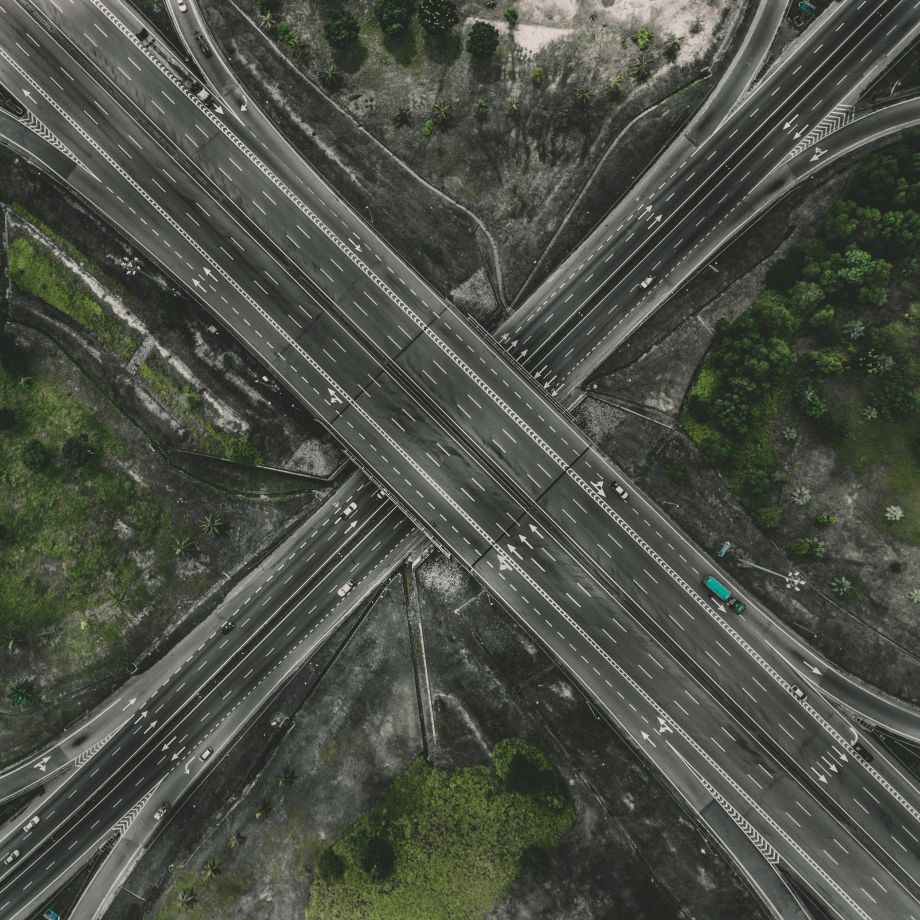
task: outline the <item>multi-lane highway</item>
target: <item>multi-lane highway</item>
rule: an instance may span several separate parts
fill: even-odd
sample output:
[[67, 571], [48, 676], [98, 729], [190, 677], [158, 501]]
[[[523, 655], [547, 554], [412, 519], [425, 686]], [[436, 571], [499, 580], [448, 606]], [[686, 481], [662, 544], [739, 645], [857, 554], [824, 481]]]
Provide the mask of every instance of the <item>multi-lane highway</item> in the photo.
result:
[[[795, 671], [756, 652], [698, 586], [702, 571], [675, 546], [673, 532], [646, 505], [623, 504], [610, 491], [615, 471], [533, 385], [331, 197], [287, 183], [215, 114], [183, 91], [178, 76], [102, 2], [60, 11], [54, 3], [40, 4], [74, 42], [70, 45], [17, 5], [6, 10], [0, 46], [0, 76], [6, 86], [23, 84], [37, 131], [49, 132], [75, 165], [66, 181], [208, 305], [332, 429], [418, 524], [463, 562], [551, 649], [710, 828], [727, 818], [751, 849], [735, 853], [742, 867], [754, 857], [783, 866], [840, 916], [920, 916], [917, 903], [918, 792], [890, 763], [869, 764], [855, 756], [849, 726], [819, 697], [802, 701], [791, 694]], [[0, 881], [17, 916], [36, 900], [29, 892], [48, 848], [72, 843], [73, 827], [45, 827], [46, 841]], [[875, 33], [897, 22], [906, 5], [889, 1], [862, 13], [852, 2], [853, 30]], [[115, 811], [125, 804], [102, 792], [93, 807]], [[856, 806], [869, 815], [858, 827], [848, 818]]]

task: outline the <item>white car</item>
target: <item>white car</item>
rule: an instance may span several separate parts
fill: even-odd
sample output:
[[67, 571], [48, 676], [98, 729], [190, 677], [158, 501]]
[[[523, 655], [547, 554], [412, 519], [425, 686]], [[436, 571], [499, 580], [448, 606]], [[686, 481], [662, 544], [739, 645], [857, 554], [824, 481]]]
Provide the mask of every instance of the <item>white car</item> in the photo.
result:
[[340, 598], [344, 598], [348, 594], [349, 594], [356, 584], [354, 580], [350, 580], [338, 589], [337, 594]]
[[653, 283], [654, 277], [650, 275], [645, 278], [640, 284], [640, 288], [646, 289]]
[[342, 513], [344, 517], [348, 517], [357, 510], [357, 504], [353, 501], [346, 506]]
[[169, 810], [170, 808], [170, 803], [167, 801], [161, 804], [161, 805], [154, 814], [154, 820], [158, 821], [162, 819]]
[[38, 824], [40, 820], [40, 816], [36, 813], [23, 827], [23, 831], [28, 832]]
[[11, 865], [15, 860], [19, 858], [20, 854], [20, 850], [15, 849], [6, 856], [3, 861], [5, 865]]
[[615, 481], [611, 481], [611, 487], [618, 496], [625, 500], [629, 498], [629, 494], [619, 483]]
[[213, 747], [207, 747], [200, 756], [200, 761], [206, 761], [210, 758], [213, 753]]
[[183, 13], [187, 12], [187, 6], [185, 0], [177, 0], [177, 7], [179, 12]]
[[791, 687], [791, 692], [799, 701], [803, 701], [807, 698], [807, 694], [797, 685], [793, 684]]

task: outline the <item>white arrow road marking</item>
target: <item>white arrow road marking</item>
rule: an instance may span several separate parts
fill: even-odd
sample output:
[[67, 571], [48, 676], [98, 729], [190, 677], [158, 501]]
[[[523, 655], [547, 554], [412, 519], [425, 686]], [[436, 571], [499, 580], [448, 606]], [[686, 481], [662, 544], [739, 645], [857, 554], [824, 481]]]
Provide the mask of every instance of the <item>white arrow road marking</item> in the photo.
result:
[[338, 395], [332, 387], [328, 388], [329, 396], [329, 400], [331, 404], [342, 403], [342, 399]]
[[533, 534], [537, 537], [543, 540], [543, 536], [535, 524], [530, 524], [530, 528]]
[[642, 730], [641, 735], [644, 741], [648, 742], [652, 747], [658, 747], [648, 734]]
[[38, 769], [42, 772], [46, 772], [46, 765], [50, 759], [50, 755], [44, 757], [33, 766]]
[[817, 676], [821, 676], [822, 672], [815, 666], [806, 660], [803, 659], [803, 664], [812, 671], [811, 672]]

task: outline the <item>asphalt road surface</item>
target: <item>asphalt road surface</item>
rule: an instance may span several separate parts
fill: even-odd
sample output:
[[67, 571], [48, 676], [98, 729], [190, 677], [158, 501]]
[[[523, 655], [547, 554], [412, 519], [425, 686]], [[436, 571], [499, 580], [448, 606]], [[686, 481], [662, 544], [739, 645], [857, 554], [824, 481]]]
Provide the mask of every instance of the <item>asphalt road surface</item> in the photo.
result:
[[[887, 764], [870, 765], [853, 755], [849, 725], [817, 695], [803, 701], [790, 694], [795, 675], [782, 661], [772, 665], [751, 649], [699, 586], [701, 575], [640, 510], [608, 493], [611, 468], [540, 392], [376, 239], [308, 186], [291, 189], [215, 115], [180, 90], [179, 80], [101, 3], [85, 4], [61, 20], [78, 46], [70, 54], [17, 7], [7, 10], [0, 45], [2, 83], [24, 84], [31, 113], [72, 157], [67, 183], [203, 300], [334, 431], [416, 522], [471, 569], [547, 645], [697, 812], [727, 814], [750, 844], [735, 858], [781, 864], [841, 916], [917, 916], [917, 792]], [[29, 892], [47, 872], [44, 846], [24, 854], [0, 882], [17, 917], [35, 900]], [[81, 49], [148, 111], [152, 124], [88, 70]], [[874, 29], [905, 7], [889, 2]], [[90, 805], [118, 810], [112, 791]], [[53, 845], [64, 847], [74, 829], [65, 823]], [[867, 811], [859, 826], [850, 818], [855, 806]]]

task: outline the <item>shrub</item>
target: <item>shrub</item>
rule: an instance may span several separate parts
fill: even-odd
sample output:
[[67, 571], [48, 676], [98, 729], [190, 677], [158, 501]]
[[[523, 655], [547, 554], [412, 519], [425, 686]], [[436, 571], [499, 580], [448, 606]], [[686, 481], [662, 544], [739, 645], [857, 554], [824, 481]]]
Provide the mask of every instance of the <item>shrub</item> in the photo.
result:
[[773, 530], [779, 525], [781, 518], [781, 510], [776, 506], [765, 506], [757, 509], [754, 513], [755, 522], [764, 530]]
[[429, 33], [433, 35], [445, 35], [459, 22], [459, 18], [454, 0], [419, 0], [418, 15], [420, 24]]
[[492, 24], [476, 20], [471, 29], [466, 44], [466, 50], [475, 58], [484, 60], [492, 56], [498, 47], [499, 41], [499, 32]]
[[72, 469], [80, 468], [88, 462], [94, 452], [88, 436], [84, 431], [66, 439], [61, 450], [62, 457], [66, 465]]
[[519, 15], [517, 10], [513, 8], [509, 8], [504, 12], [504, 17], [510, 28], [513, 29], [517, 24], [519, 19]]
[[653, 38], [653, 33], [647, 28], [642, 27], [633, 35], [633, 40], [640, 51], [644, 51], [650, 44]]
[[837, 516], [834, 514], [820, 514], [816, 516], [815, 521], [816, 525], [825, 527], [827, 526], [831, 526], [837, 523]]
[[839, 375], [843, 373], [844, 365], [842, 356], [836, 351], [832, 349], [823, 349], [815, 351], [810, 351], [809, 356], [815, 368], [820, 374], [827, 375]]
[[46, 470], [50, 466], [51, 460], [51, 454], [48, 448], [40, 441], [36, 439], [31, 439], [23, 445], [20, 455], [23, 465], [33, 473], [40, 473]]
[[540, 84], [542, 82], [543, 74], [543, 69], [539, 66], [535, 66], [532, 71], [531, 76], [531, 81], [536, 84]]
[[32, 687], [30, 683], [23, 681], [10, 686], [8, 689], [8, 699], [13, 706], [20, 707], [25, 707], [31, 702], [32, 696]]
[[820, 559], [826, 555], [827, 547], [825, 543], [819, 539], [815, 538], [800, 538], [793, 541], [790, 547], [790, 551], [795, 555], [802, 557]]
[[330, 46], [337, 50], [346, 50], [357, 43], [360, 31], [360, 26], [355, 16], [350, 12], [343, 10], [336, 10], [324, 22], [324, 32], [326, 39]]

